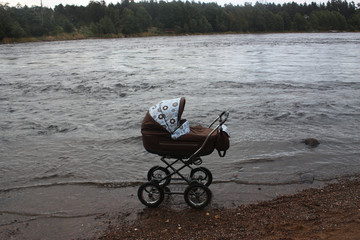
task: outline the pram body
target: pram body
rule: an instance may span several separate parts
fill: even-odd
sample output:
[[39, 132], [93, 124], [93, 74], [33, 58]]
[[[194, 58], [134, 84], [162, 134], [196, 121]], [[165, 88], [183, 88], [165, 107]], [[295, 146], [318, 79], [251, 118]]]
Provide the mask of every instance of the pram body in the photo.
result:
[[[190, 132], [186, 134], [181, 136], [175, 140], [171, 139], [171, 134], [162, 126], [157, 122], [153, 118], [148, 111], [142, 123], [142, 129], [141, 129], [143, 144], [146, 150], [151, 153], [157, 154], [161, 156], [167, 156], [173, 158], [188, 158], [196, 151], [201, 147], [207, 137], [213, 129], [199, 126], [194, 127], [190, 127]], [[218, 132], [214, 131], [210, 136], [205, 146], [201, 150], [198, 154], [198, 156], [203, 156], [211, 154], [215, 148], [215, 143], [217, 138]], [[181, 119], [185, 105], [185, 97], [180, 99], [178, 114], [178, 119]]]
[[[155, 166], [150, 169], [147, 176], [149, 182], [141, 185], [138, 191], [139, 200], [145, 205], [149, 207], [157, 207], [162, 201], [165, 194], [184, 194], [185, 201], [193, 208], [203, 208], [211, 201], [211, 192], [208, 187], [212, 181], [212, 174], [206, 167], [198, 167], [194, 168], [190, 165], [199, 165], [203, 163], [201, 157], [211, 154], [217, 148], [220, 157], [224, 157], [227, 149], [229, 148], [229, 135], [223, 131], [224, 125], [230, 113], [226, 112], [221, 113], [208, 127], [197, 126], [191, 128], [185, 120], [181, 118], [185, 107], [185, 98], [179, 98], [162, 101], [154, 106], [150, 107], [143, 120], [141, 130], [144, 148], [149, 152], [161, 156], [161, 160], [167, 167]], [[170, 183], [172, 179], [183, 180], [189, 185], [184, 192], [171, 192], [167, 187]], [[188, 178], [179, 172], [185, 168], [190, 168], [190, 174]], [[179, 168], [174, 167], [178, 162], [184, 164]], [[218, 126], [212, 126], [219, 120]], [[165, 159], [174, 159], [171, 163]], [[179, 178], [174, 178], [174, 175], [181, 177]]]

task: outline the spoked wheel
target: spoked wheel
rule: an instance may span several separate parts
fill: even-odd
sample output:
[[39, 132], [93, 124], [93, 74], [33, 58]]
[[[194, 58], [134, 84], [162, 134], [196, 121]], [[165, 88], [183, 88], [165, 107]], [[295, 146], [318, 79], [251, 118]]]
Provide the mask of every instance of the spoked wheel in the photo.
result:
[[211, 193], [210, 189], [205, 185], [204, 185], [197, 183], [191, 183], [186, 189], [184, 193], [184, 198], [187, 204], [191, 207], [195, 209], [201, 209], [205, 207], [210, 203], [212, 194]]
[[190, 177], [192, 181], [195, 181], [201, 184], [208, 186], [212, 183], [212, 176], [211, 171], [204, 167], [200, 167], [198, 168], [192, 169], [191, 174], [190, 172]]
[[164, 192], [163, 188], [158, 185], [157, 183], [153, 182], [147, 182], [139, 187], [138, 192], [138, 197], [141, 202], [142, 203], [147, 206], [153, 208], [159, 206], [164, 199]]
[[[170, 171], [167, 169], [163, 167], [159, 166], [154, 166], [149, 170], [147, 175], [148, 181], [150, 181], [154, 180], [158, 182], [161, 187], [165, 187], [165, 186], [169, 185], [170, 181], [171, 181], [171, 177], [164, 179], [165, 177], [170, 175]], [[162, 181], [160, 180], [163, 179]]]

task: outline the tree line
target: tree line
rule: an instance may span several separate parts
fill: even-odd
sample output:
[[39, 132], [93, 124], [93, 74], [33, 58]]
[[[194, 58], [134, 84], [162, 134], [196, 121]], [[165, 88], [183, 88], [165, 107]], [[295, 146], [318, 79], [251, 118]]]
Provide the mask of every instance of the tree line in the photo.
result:
[[80, 34], [86, 37], [98, 37], [134, 35], [144, 33], [162, 34], [166, 33], [177, 34], [195, 33], [250, 32], [256, 33], [261, 32], [293, 32], [316, 31], [360, 31], [360, 3], [356, 6], [354, 2], [350, 2], [339, 0], [333, 0], [320, 4], [315, 3], [307, 4], [299, 4], [294, 2], [281, 4], [268, 3], [264, 4], [258, 2], [254, 4], [236, 5], [229, 4], [222, 7], [216, 3], [210, 3], [174, 1], [170, 2], [149, 0], [138, 2], [124, 0], [116, 4], [107, 4], [103, 1], [90, 1], [87, 6], [64, 5], [60, 4], [52, 8], [34, 6], [30, 7], [19, 5], [13, 8], [7, 5], [0, 5], [0, 40], [7, 38], [15, 38], [49, 36], [56, 36], [60, 34]]

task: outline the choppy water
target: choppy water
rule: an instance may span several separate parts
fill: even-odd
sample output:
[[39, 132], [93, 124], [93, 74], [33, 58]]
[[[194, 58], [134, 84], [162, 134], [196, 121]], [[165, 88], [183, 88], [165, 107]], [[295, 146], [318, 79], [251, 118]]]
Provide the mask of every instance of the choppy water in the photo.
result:
[[[230, 118], [227, 124], [232, 133], [230, 150], [225, 158], [219, 158], [216, 153], [204, 158], [204, 165], [212, 171], [215, 181], [229, 181], [255, 183], [283, 184], [300, 181], [303, 175], [310, 174], [319, 180], [360, 172], [360, 33], [340, 33], [336, 34], [282, 34], [163, 37], [30, 43], [0, 46], [0, 190], [44, 185], [84, 183], [106, 184], [111, 183], [125, 185], [144, 180], [148, 169], [160, 162], [158, 156], [146, 152], [142, 145], [140, 131], [141, 122], [148, 108], [159, 100], [182, 96], [186, 97], [187, 101], [183, 117], [189, 120], [191, 124], [208, 124], [223, 110], [230, 110]], [[322, 143], [316, 148], [308, 148], [300, 141], [308, 137], [316, 138]]]

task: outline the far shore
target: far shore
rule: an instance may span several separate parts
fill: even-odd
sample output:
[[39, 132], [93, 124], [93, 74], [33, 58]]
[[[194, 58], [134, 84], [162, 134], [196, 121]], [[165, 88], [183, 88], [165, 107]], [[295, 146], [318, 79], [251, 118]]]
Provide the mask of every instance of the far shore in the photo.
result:
[[129, 35], [119, 34], [113, 34], [101, 36], [87, 36], [83, 34], [78, 33], [66, 34], [61, 34], [54, 36], [29, 37], [19, 38], [5, 38], [0, 41], [0, 44], [12, 44], [17, 43], [38, 42], [63, 41], [77, 40], [94, 39], [108, 39], [129, 38], [152, 37], [158, 37], [165, 36], [163, 37], [180, 36], [187, 36], [192, 35], [190, 36], [205, 35], [203, 36], [210, 35], [217, 35], [240, 34], [282, 34], [295, 33], [293, 34], [300, 33], [342, 33], [337, 31], [327, 31], [321, 32], [317, 31], [315, 32], [228, 32], [216, 33], [218, 32], [210, 33], [185, 33], [165, 32], [161, 33], [147, 32]]

